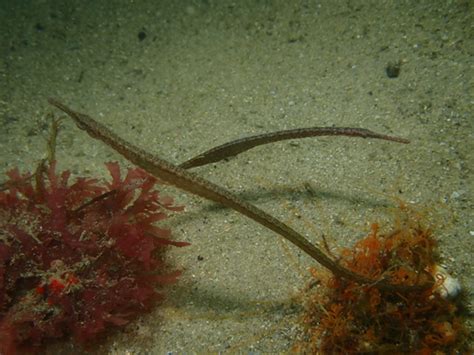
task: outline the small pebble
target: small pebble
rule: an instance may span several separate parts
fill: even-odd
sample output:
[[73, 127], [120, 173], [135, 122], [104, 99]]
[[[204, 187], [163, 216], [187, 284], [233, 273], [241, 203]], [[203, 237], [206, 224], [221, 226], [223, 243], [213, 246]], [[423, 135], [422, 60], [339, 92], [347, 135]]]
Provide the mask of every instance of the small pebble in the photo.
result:
[[385, 69], [386, 74], [388, 78], [396, 78], [399, 76], [401, 68], [401, 64], [400, 62], [397, 62], [393, 63], [388, 63]]
[[140, 31], [138, 34], [138, 37], [139, 41], [143, 41], [146, 37], [146, 33], [144, 31]]
[[457, 191], [453, 191], [455, 192], [452, 192], [451, 197], [451, 199], [456, 199], [460, 197], [461, 195], [461, 193]]
[[435, 279], [441, 278], [443, 279], [443, 283], [439, 285], [435, 288], [435, 292], [439, 294], [442, 298], [447, 299], [453, 299], [458, 296], [461, 291], [461, 285], [458, 279], [451, 276], [442, 266], [436, 265], [434, 268], [432, 273]]

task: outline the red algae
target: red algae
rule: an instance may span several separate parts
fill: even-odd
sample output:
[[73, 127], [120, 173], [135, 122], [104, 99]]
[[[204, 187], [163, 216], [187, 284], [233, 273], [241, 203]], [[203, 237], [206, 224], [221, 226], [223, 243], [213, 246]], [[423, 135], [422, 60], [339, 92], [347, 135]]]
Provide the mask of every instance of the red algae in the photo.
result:
[[155, 222], [164, 220], [170, 212], [182, 211], [183, 207], [175, 206], [171, 198], [163, 196], [155, 189], [156, 179], [141, 169], [130, 169], [122, 179], [118, 163], [106, 164], [113, 180], [108, 183], [81, 177], [70, 183], [70, 171], [56, 173], [54, 161], [47, 169], [38, 169], [36, 175], [20, 174], [16, 168], [7, 173], [9, 180], [3, 184], [0, 198], [0, 354], [12, 354], [26, 350], [35, 351], [48, 340], [71, 336], [77, 343], [87, 344], [98, 339], [111, 328], [122, 327], [138, 315], [149, 310], [162, 299], [161, 286], [175, 281], [180, 272], [168, 272], [162, 257], [168, 245], [183, 246], [188, 243], [171, 241], [170, 230], [156, 226]]
[[341, 254], [340, 263], [351, 270], [376, 280], [385, 279], [394, 284], [405, 285], [412, 285], [435, 278], [435, 284], [429, 289], [404, 293], [390, 290], [380, 290], [374, 285], [364, 285], [313, 269], [311, 271], [313, 279], [308, 288], [308, 295], [305, 314], [303, 319], [304, 331], [304, 340], [296, 345], [295, 350], [307, 353], [353, 354], [358, 353], [393, 353], [444, 354], [469, 351], [468, 334], [458, 304], [443, 291], [446, 274], [437, 272], [439, 260], [436, 241], [428, 228], [423, 227], [419, 219], [413, 216], [409, 216], [410, 212], [404, 211], [406, 218], [391, 232], [382, 235], [377, 224], [372, 225], [371, 232], [351, 249], [344, 249]]

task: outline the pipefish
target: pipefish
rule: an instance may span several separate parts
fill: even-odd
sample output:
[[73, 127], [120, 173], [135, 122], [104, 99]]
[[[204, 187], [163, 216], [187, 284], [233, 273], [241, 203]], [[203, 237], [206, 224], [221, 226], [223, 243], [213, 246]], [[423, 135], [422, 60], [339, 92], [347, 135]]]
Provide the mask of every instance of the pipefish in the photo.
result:
[[239, 140], [217, 147], [197, 156], [194, 161], [186, 162], [179, 166], [149, 153], [120, 137], [104, 125], [87, 115], [73, 110], [56, 99], [49, 98], [48, 102], [70, 116], [79, 128], [86, 131], [90, 136], [101, 141], [119, 153], [132, 163], [165, 182], [178, 188], [233, 209], [282, 236], [302, 250], [337, 276], [348, 279], [361, 284], [371, 284], [381, 289], [404, 292], [421, 290], [430, 287], [431, 284], [420, 284], [409, 286], [392, 284], [385, 279], [374, 280], [351, 271], [332, 259], [298, 232], [266, 212], [255, 206], [243, 200], [230, 191], [201, 177], [195, 173], [187, 171], [183, 167], [199, 166], [194, 163], [200, 159], [200, 163], [220, 160], [227, 156], [237, 154], [255, 146], [279, 140], [322, 135], [343, 135], [376, 138], [403, 143], [408, 143], [406, 139], [378, 134], [369, 130], [353, 128], [319, 128], [294, 130], [286, 133], [278, 132], [257, 136], [258, 138]]

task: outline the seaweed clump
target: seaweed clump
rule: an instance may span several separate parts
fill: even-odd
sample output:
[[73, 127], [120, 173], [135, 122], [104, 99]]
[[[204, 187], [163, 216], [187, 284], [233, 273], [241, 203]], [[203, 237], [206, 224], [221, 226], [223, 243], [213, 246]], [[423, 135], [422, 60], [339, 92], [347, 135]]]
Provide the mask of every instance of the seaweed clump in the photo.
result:
[[37, 350], [45, 341], [70, 336], [78, 343], [85, 344], [96, 340], [112, 328], [122, 327], [139, 314], [150, 310], [162, 297], [158, 287], [175, 281], [180, 272], [166, 271], [163, 255], [166, 245], [184, 246], [188, 243], [170, 241], [170, 230], [157, 227], [154, 223], [165, 219], [169, 212], [181, 211], [183, 207], [175, 206], [171, 198], [162, 196], [154, 187], [157, 179], [139, 168], [129, 169], [125, 177], [121, 177], [119, 165], [115, 163], [106, 164], [112, 178], [108, 183], [81, 177], [70, 183], [70, 171], [56, 173], [54, 161], [45, 169], [41, 163], [35, 175], [21, 174], [16, 168], [7, 173], [9, 180], [2, 184], [0, 197], [0, 354], [11, 354], [27, 350]]
[[395, 285], [414, 285], [435, 279], [433, 286], [425, 290], [405, 292], [394, 290], [382, 290], [374, 284], [360, 284], [311, 268], [312, 280], [308, 287], [309, 296], [306, 305], [306, 312], [303, 319], [304, 329], [304, 340], [296, 345], [296, 350], [308, 353], [338, 353], [343, 354], [366, 353], [402, 353], [441, 354], [467, 351], [467, 333], [459, 307], [453, 299], [460, 289], [452, 289], [453, 278], [446, 273], [438, 264], [437, 244], [430, 230], [422, 226], [418, 218], [407, 216], [397, 229], [382, 235], [377, 224], [373, 224], [368, 236], [357, 242], [353, 249], [344, 249], [341, 254], [340, 263], [351, 270], [376, 280], [385, 279]]

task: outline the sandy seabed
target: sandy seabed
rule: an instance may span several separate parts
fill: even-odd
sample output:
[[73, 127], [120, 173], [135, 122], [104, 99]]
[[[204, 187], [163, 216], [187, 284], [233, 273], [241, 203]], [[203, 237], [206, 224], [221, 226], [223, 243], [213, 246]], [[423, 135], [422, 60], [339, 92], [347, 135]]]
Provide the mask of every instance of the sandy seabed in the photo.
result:
[[[289, 141], [257, 148], [227, 161], [195, 169], [199, 174], [239, 194], [318, 242], [323, 234], [334, 248], [350, 245], [368, 232], [371, 221], [389, 225], [392, 208], [398, 199], [415, 204], [437, 216], [432, 222], [447, 269], [460, 279], [471, 303], [474, 285], [473, 248], [474, 229], [473, 206], [473, 81], [474, 21], [471, 1], [211, 1], [41, 1], [2, 1], [0, 5], [1, 56], [0, 61], [0, 170], [4, 172], [15, 166], [30, 171], [44, 154], [48, 128], [47, 114], [54, 111], [45, 100], [55, 96], [76, 109], [98, 119], [126, 139], [176, 164], [216, 145], [251, 134], [307, 126], [346, 126], [361, 127], [410, 139], [409, 146], [382, 141], [332, 137]], [[176, 239], [193, 243], [190, 247], [170, 250], [169, 260], [184, 272], [179, 282], [167, 290], [167, 300], [153, 312], [111, 335], [93, 351], [100, 353], [143, 353], [227, 351], [288, 352], [298, 334], [301, 305], [296, 301], [309, 278], [306, 268], [315, 263], [278, 236], [238, 214], [172, 188], [165, 189], [187, 208], [168, 223]], [[89, 137], [65, 120], [58, 142], [58, 165], [78, 175], [107, 176], [103, 162], [114, 160], [129, 164], [109, 148]], [[48, 347], [50, 353], [82, 352], [80, 348], [68, 342]], [[388, 66], [400, 68], [396, 74], [386, 75]]]

